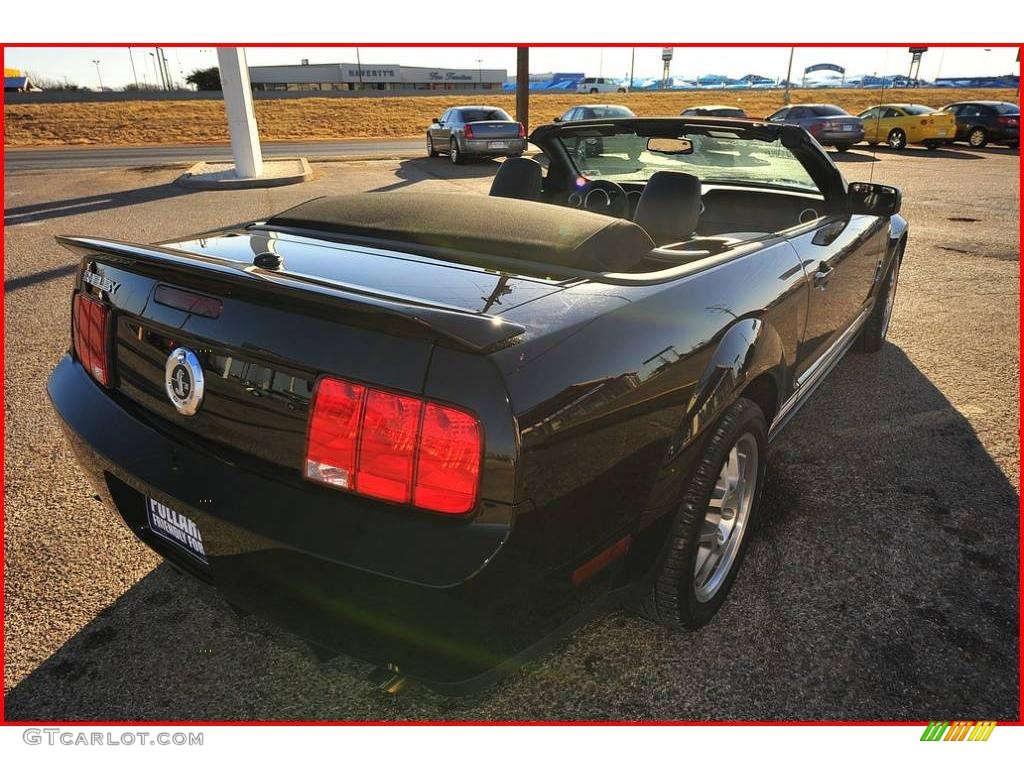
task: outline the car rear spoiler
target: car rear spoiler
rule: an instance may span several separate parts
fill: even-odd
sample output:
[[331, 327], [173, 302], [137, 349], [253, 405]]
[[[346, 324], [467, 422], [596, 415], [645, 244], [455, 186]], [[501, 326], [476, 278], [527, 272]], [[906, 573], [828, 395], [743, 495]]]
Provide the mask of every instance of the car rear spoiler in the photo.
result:
[[169, 271], [194, 272], [200, 270], [221, 281], [261, 288], [278, 294], [301, 293], [305, 299], [327, 306], [368, 314], [381, 314], [407, 321], [472, 351], [481, 352], [506, 345], [525, 332], [524, 326], [506, 321], [499, 316], [469, 312], [463, 309], [441, 305], [419, 303], [413, 300], [377, 294], [360, 288], [311, 276], [275, 270], [157, 245], [145, 245], [121, 241], [83, 237], [57, 236], [56, 241], [82, 258], [98, 254], [113, 258], [116, 263], [132, 262], [158, 267]]

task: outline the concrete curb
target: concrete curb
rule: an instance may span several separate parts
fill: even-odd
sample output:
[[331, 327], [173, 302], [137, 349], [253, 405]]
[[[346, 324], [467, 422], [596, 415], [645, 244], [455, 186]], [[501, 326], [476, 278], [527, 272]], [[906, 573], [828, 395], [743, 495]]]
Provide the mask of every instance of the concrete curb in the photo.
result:
[[294, 158], [272, 158], [264, 161], [264, 175], [256, 178], [237, 178], [232, 175], [233, 163], [229, 161], [204, 161], [197, 163], [177, 179], [176, 183], [186, 188], [213, 190], [230, 190], [275, 187], [299, 183], [310, 180], [313, 176], [313, 171], [307, 159], [303, 157]]

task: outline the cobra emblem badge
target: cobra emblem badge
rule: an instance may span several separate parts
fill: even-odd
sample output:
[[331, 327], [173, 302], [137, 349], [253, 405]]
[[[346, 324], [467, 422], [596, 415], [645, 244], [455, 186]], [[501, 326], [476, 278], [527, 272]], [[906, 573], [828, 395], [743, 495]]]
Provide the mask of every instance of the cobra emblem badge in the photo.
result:
[[179, 413], [188, 416], [194, 415], [200, 407], [204, 392], [204, 379], [203, 372], [197, 357], [191, 350], [179, 346], [170, 354], [165, 365], [165, 389], [169, 399]]

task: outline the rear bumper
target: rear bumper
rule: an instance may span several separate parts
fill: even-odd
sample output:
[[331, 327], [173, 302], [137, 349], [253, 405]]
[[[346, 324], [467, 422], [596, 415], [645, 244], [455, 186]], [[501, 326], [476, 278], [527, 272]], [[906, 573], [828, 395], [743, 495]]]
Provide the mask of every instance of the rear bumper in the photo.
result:
[[933, 141], [950, 141], [954, 139], [956, 134], [955, 126], [918, 126], [908, 131], [908, 142], [918, 144]]
[[[78, 459], [97, 491], [144, 543], [187, 572], [217, 587], [229, 602], [280, 625], [321, 646], [381, 664], [396, 664], [404, 673], [443, 685], [458, 685], [477, 677], [538, 642], [580, 608], [586, 596], [571, 588], [570, 579], [538, 569], [528, 523], [513, 537], [513, 524], [520, 509], [492, 503], [472, 521], [429, 519], [297, 481], [292, 485], [273, 480], [169, 437], [155, 424], [95, 384], [78, 363], [65, 356], [49, 378], [48, 392]], [[144, 509], [147, 495], [190, 517], [200, 529], [209, 564], [204, 566], [149, 530]]]
[[1002, 127], [993, 129], [989, 134], [990, 140], [996, 143], [1018, 143], [1020, 134], [1019, 128]]
[[[463, 138], [461, 142], [464, 154], [484, 156], [503, 156], [511, 154], [519, 154], [525, 151], [527, 143], [526, 139], [515, 138], [509, 139], [500, 138], [492, 139], [467, 139]], [[502, 147], [493, 147], [489, 145], [495, 142], [499, 142], [507, 145]]]
[[822, 132], [815, 137], [820, 144], [833, 146], [841, 144], [853, 144], [861, 142], [864, 138], [864, 132], [862, 128], [854, 131], [836, 131]]

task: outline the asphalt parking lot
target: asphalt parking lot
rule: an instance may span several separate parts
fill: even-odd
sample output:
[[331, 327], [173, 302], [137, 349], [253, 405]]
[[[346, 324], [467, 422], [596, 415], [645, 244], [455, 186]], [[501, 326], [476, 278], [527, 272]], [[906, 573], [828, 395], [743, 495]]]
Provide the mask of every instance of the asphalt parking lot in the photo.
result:
[[440, 189], [486, 193], [497, 162], [454, 167], [444, 159], [318, 163], [314, 182], [269, 190], [197, 192], [171, 185], [179, 170], [163, 168], [9, 172], [5, 178], [5, 705], [7, 719], [277, 719], [666, 720], [831, 719], [854, 720], [1019, 719], [1018, 628], [1019, 155], [1006, 149], [870, 152], [864, 148], [836, 157], [847, 176], [902, 186], [911, 235], [888, 344], [878, 356], [848, 356], [772, 448], [764, 519], [727, 605], [699, 634], [673, 633], [619, 610], [588, 624], [547, 654], [480, 695], [451, 700], [414, 685], [398, 697], [384, 697], [365, 680], [369, 666], [343, 657], [322, 664], [301, 640], [252, 617], [236, 617], [214, 591], [175, 572], [141, 545], [98, 503], [75, 464], [44, 394], [44, 379], [67, 346], [73, 258], [53, 243], [60, 232], [151, 242], [261, 217], [316, 195], [363, 190]]

